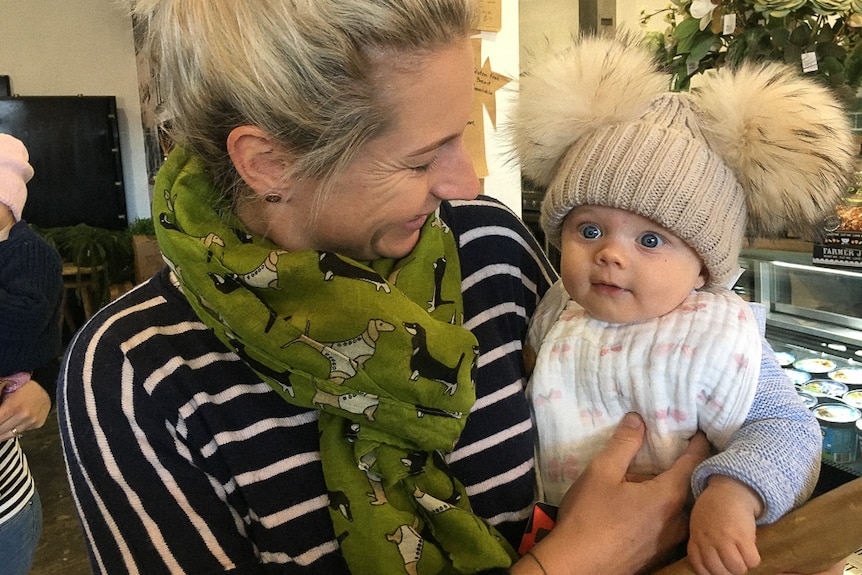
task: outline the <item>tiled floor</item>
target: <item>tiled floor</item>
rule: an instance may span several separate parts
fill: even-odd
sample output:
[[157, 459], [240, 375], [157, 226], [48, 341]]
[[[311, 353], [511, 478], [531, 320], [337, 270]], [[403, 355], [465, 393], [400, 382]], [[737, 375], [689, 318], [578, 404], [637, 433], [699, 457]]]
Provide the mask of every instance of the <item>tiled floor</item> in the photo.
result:
[[46, 423], [41, 429], [28, 432], [21, 440], [37, 485], [43, 507], [43, 530], [31, 575], [91, 575], [86, 549], [69, 490], [58, 432], [56, 413], [52, 411]]

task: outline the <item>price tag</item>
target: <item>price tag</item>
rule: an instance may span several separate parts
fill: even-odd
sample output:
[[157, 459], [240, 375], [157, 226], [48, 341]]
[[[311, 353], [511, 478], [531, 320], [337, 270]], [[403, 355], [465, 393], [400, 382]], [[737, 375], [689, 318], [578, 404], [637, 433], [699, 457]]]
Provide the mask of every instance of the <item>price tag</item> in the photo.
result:
[[817, 71], [818, 67], [816, 55], [814, 52], [806, 52], [801, 55], [801, 59], [802, 69], [805, 73]]
[[736, 27], [736, 13], [727, 13], [722, 18], [722, 35], [730, 35], [735, 31]]

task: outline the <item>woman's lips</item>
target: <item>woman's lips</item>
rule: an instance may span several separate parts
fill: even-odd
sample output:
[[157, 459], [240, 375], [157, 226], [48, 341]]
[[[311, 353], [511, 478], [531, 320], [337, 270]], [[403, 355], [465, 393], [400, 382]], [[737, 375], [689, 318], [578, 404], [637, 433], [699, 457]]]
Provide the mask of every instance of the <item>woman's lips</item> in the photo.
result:
[[421, 229], [428, 217], [428, 214], [424, 215], [418, 216], [408, 221], [404, 225], [404, 227], [409, 230], [416, 230]]

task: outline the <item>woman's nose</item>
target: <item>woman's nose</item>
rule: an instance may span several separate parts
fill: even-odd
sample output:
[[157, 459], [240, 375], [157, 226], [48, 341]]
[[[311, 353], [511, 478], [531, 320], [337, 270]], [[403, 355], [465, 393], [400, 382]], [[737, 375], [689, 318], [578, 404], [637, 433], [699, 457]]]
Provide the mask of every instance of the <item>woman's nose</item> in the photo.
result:
[[472, 160], [462, 139], [450, 152], [437, 168], [434, 179], [431, 183], [431, 194], [442, 200], [455, 200], [459, 199], [466, 200], [474, 199], [479, 193], [479, 181]]

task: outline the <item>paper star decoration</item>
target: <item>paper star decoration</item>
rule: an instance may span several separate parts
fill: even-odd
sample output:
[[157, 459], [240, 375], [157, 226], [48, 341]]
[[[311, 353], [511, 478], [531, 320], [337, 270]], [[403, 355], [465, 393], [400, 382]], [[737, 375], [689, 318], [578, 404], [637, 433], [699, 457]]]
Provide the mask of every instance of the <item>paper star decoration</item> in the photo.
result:
[[488, 113], [493, 127], [496, 129], [496, 91], [504, 86], [512, 80], [507, 77], [492, 71], [489, 58], [486, 58], [481, 68], [475, 68], [474, 91], [474, 96], [478, 105], [484, 106]]
[[496, 130], [496, 91], [507, 84], [511, 79], [492, 71], [489, 59], [485, 59], [484, 65], [481, 64], [481, 51], [482, 43], [481, 38], [477, 37], [472, 39], [474, 51], [474, 95], [472, 112], [464, 133], [464, 141], [471, 157], [478, 177], [482, 179], [488, 176], [488, 168], [486, 158], [484, 126], [485, 125], [484, 114], [486, 108], [494, 130]]

